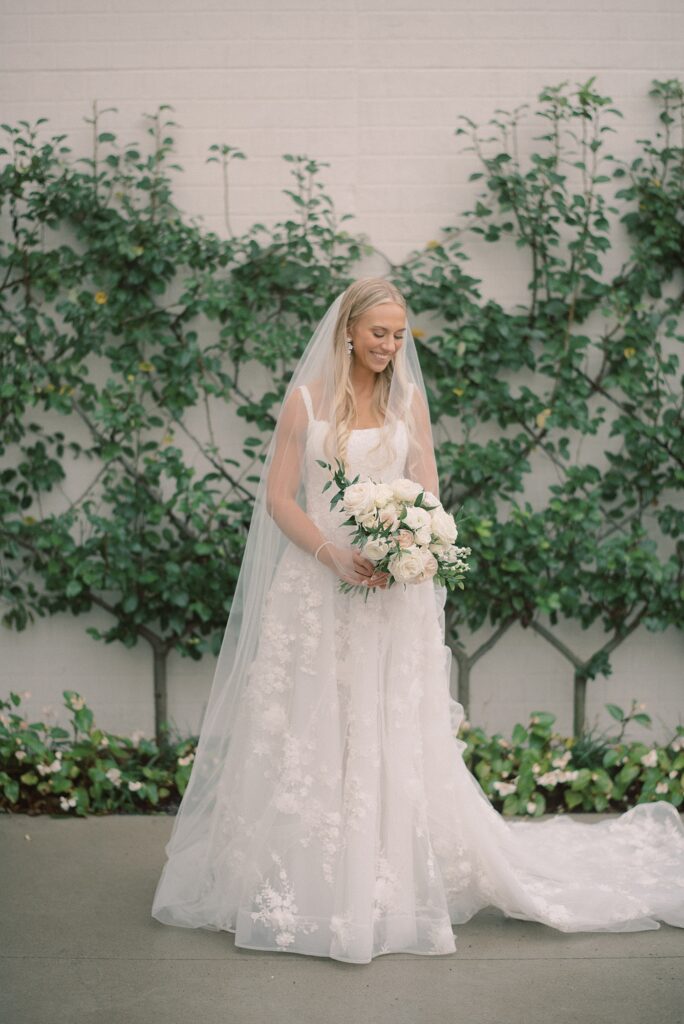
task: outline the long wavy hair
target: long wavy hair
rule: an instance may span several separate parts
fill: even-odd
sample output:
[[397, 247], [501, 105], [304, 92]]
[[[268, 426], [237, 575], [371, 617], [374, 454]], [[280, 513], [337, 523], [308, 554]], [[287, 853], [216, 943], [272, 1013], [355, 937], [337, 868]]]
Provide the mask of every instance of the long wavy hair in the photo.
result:
[[[357, 412], [356, 398], [351, 378], [351, 370], [354, 354], [348, 352], [347, 341], [348, 331], [367, 310], [384, 303], [395, 303], [407, 310], [406, 300], [395, 286], [383, 278], [369, 277], [356, 280], [344, 292], [333, 337], [335, 394], [333, 399], [335, 440], [338, 456], [347, 466], [347, 444]], [[411, 411], [406, 402], [407, 392], [407, 377], [404, 367], [404, 345], [382, 370], [376, 373], [371, 402], [372, 414], [383, 423], [379, 440], [371, 451], [383, 450], [391, 459], [394, 455], [393, 434], [393, 417], [387, 414], [391, 383], [401, 388], [401, 406], [406, 409], [407, 428], [411, 431], [412, 419]], [[330, 458], [334, 457], [331, 453], [332, 427], [324, 444]]]

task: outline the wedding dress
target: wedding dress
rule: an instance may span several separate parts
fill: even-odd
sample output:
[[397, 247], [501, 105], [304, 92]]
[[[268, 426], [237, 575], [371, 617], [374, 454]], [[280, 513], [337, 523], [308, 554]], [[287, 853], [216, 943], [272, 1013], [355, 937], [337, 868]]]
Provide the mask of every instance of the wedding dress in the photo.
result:
[[[170, 854], [155, 894], [152, 916], [166, 924], [234, 932], [236, 946], [317, 955], [360, 964], [384, 953], [449, 954], [457, 950], [453, 926], [467, 922], [478, 910], [493, 904], [511, 918], [540, 922], [565, 932], [657, 929], [660, 921], [684, 928], [684, 829], [678, 811], [666, 801], [640, 804], [616, 818], [586, 825], [563, 816], [541, 821], [509, 821], [497, 812], [462, 759], [465, 743], [456, 736], [464, 708], [449, 696], [451, 652], [444, 642], [444, 589], [433, 582], [371, 590], [367, 597], [340, 592], [335, 574], [289, 542], [276, 568], [259, 628], [259, 643], [239, 710], [232, 744], [222, 764], [209, 826]], [[304, 476], [307, 513], [328, 536], [344, 544], [350, 529], [322, 489], [328, 474], [320, 465], [325, 422], [315, 417], [308, 390], [301, 390], [308, 412]], [[388, 481], [405, 475], [406, 427], [396, 423], [395, 458], [379, 466], [372, 454], [377, 428], [352, 430], [348, 444], [351, 473]]]

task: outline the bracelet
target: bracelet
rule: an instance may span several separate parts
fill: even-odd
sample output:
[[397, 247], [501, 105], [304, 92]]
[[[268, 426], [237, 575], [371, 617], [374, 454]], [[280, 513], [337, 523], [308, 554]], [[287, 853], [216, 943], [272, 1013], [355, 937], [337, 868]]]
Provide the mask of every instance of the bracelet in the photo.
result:
[[332, 541], [328, 540], [326, 540], [317, 548], [314, 556], [317, 561], [318, 559], [318, 553], [321, 549], [321, 548], [327, 544], [329, 544], [333, 543]]

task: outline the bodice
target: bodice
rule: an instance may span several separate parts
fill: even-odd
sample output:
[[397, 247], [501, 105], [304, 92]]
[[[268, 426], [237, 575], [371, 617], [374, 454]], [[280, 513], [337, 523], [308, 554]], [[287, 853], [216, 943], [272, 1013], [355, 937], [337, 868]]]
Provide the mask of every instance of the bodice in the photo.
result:
[[[347, 517], [338, 504], [335, 509], [330, 510], [330, 501], [335, 492], [335, 485], [323, 492], [324, 485], [330, 478], [330, 472], [319, 465], [316, 460], [329, 461], [324, 449], [324, 442], [328, 427], [328, 421], [316, 419], [313, 414], [309, 391], [302, 385], [303, 392], [309, 418], [308, 423], [303, 475], [307, 514], [330, 539], [347, 540], [350, 534], [350, 527], [341, 525]], [[376, 481], [390, 481], [405, 475], [405, 467], [408, 450], [408, 438], [404, 421], [396, 421], [391, 439], [394, 455], [390, 458], [382, 445], [378, 446], [381, 428], [377, 427], [352, 430], [347, 443], [347, 459], [349, 466], [349, 478], [353, 479], [358, 474], [360, 478], [370, 477]]]

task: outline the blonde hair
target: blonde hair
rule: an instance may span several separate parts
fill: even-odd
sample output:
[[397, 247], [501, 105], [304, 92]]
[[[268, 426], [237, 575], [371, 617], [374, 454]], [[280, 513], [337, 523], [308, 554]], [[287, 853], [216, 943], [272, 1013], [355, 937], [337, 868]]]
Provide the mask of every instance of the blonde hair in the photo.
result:
[[[356, 398], [351, 377], [352, 358], [347, 347], [348, 330], [367, 310], [384, 303], [394, 302], [407, 310], [406, 300], [392, 283], [383, 278], [368, 277], [355, 280], [344, 292], [333, 337], [335, 390], [333, 400], [333, 405], [337, 455], [347, 466], [347, 444], [357, 412]], [[372, 413], [383, 422], [380, 439], [372, 451], [383, 448], [390, 457], [394, 457], [394, 448], [391, 440], [393, 423], [388, 415], [388, 405], [391, 385], [396, 375], [395, 387], [401, 388], [400, 407], [404, 407], [407, 389], [407, 376], [403, 366], [404, 346], [376, 376], [371, 402]], [[330, 451], [332, 426], [324, 442], [329, 459], [335, 457]], [[406, 411], [410, 419], [410, 409]]]

